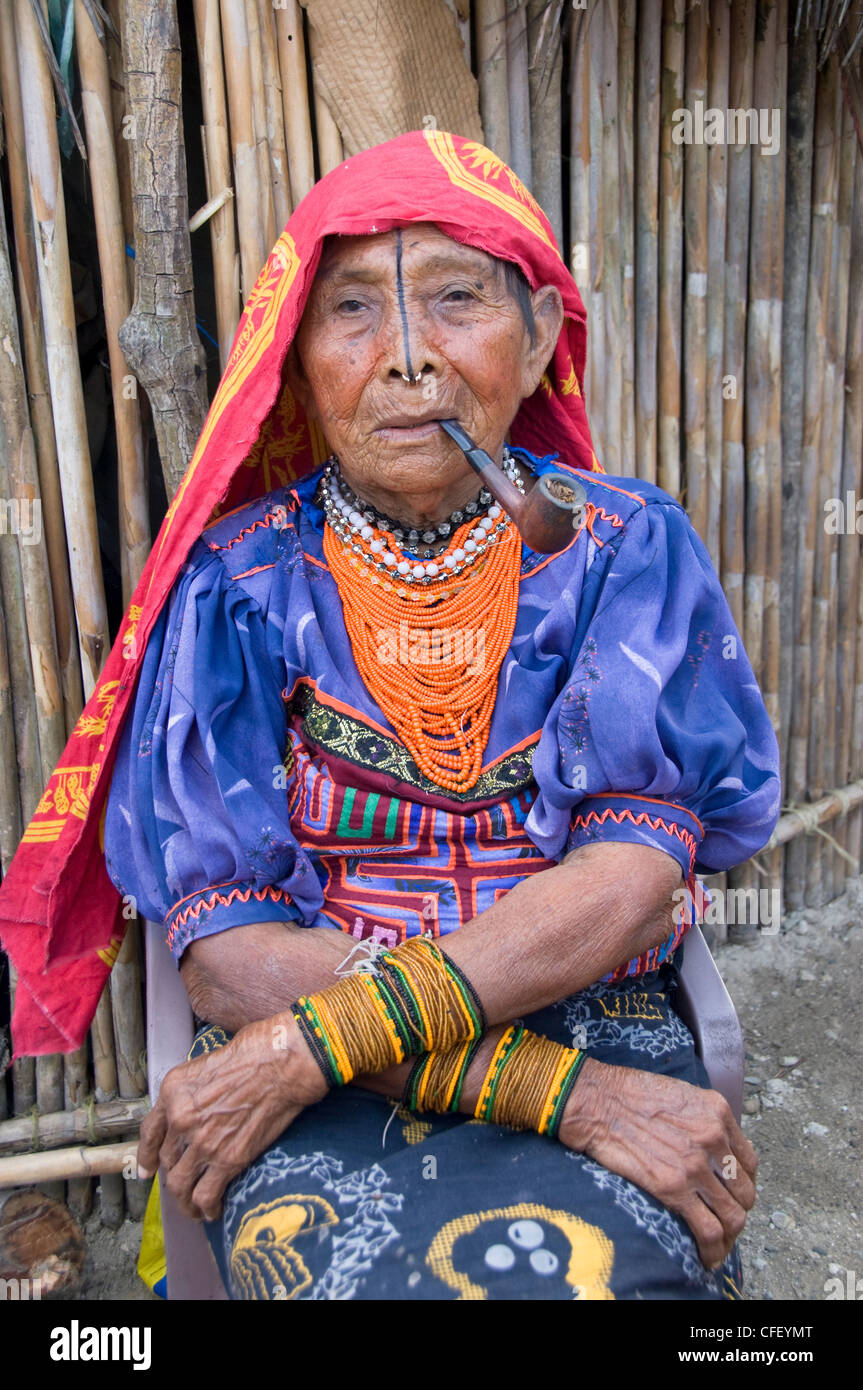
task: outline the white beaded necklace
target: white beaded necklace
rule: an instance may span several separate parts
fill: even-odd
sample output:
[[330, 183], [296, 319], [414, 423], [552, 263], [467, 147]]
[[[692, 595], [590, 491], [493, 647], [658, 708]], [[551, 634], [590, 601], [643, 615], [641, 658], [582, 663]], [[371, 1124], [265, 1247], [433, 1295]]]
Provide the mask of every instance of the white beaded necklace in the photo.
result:
[[[406, 584], [417, 582], [427, 584], [442, 575], [455, 578], [476, 562], [489, 546], [497, 542], [510, 524], [510, 518], [496, 503], [488, 508], [463, 544], [441, 558], [441, 565], [433, 559], [424, 562], [406, 559], [400, 547], [406, 533], [420, 537], [416, 528], [398, 527], [390, 531], [372, 524], [378, 514], [353, 494], [345, 497], [337, 459], [334, 455], [326, 464], [321, 482], [321, 499], [328, 523], [344, 544], [373, 568], [384, 574], [398, 577]], [[517, 462], [505, 449], [504, 466], [507, 475], [520, 492], [524, 493], [524, 484]], [[460, 510], [454, 512], [447, 523], [447, 535], [454, 526], [463, 525], [465, 519]], [[357, 536], [368, 543], [368, 552], [354, 540]], [[473, 503], [464, 509], [478, 511], [478, 504]]]

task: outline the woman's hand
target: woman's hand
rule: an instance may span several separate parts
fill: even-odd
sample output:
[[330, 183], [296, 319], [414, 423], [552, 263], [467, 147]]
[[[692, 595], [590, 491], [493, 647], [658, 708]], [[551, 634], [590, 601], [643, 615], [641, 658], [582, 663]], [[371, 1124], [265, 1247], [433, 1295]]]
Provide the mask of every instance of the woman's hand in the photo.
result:
[[218, 1217], [225, 1188], [232, 1178], [244, 1170], [307, 1107], [327, 1094], [326, 1083], [290, 1012], [242, 1028], [224, 1048], [177, 1066], [165, 1076], [155, 1106], [142, 1123], [138, 1154], [138, 1176], [147, 1177], [161, 1166], [169, 1190], [187, 1216], [212, 1220]]
[[564, 1113], [558, 1137], [569, 1148], [588, 1155], [608, 1169], [632, 1181], [682, 1217], [691, 1229], [704, 1265], [713, 1270], [723, 1262], [743, 1228], [747, 1213], [754, 1203], [757, 1156], [752, 1145], [739, 1128], [725, 1099], [719, 1093], [668, 1077], [634, 1069], [608, 1065], [588, 1057], [583, 1066]]

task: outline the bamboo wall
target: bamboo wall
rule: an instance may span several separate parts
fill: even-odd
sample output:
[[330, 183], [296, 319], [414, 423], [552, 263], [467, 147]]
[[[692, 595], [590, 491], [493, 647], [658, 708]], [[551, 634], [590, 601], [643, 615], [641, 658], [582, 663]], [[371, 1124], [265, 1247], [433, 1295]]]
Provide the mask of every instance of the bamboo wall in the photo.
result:
[[[768, 850], [728, 876], [728, 886], [781, 889], [783, 909], [826, 904], [860, 868], [863, 791], [863, 595], [855, 503], [863, 494], [863, 167], [862, 30], [843, 4], [764, 0], [451, 0], [467, 66], [473, 75], [486, 142], [515, 168], [547, 211], [589, 311], [587, 401], [597, 454], [607, 471], [650, 479], [684, 502], [716, 565], [781, 742], [785, 811]], [[0, 493], [6, 518], [0, 541], [0, 860], [5, 868], [96, 676], [193, 444], [248, 292], [279, 229], [313, 182], [343, 158], [339, 116], [314, 89], [315, 60], [326, 40], [295, 0], [194, 0], [178, 24], [172, 2], [75, 0], [72, 80], [53, 70], [41, 0], [0, 0], [0, 85], [4, 142], [0, 178]], [[139, 933], [129, 931], [85, 1048], [77, 1056], [19, 1060], [0, 1087], [0, 1154], [28, 1147], [27, 1126], [41, 1113], [40, 1145], [133, 1131], [146, 1088]], [[763, 154], [758, 143], [676, 143], [680, 109], [777, 111], [778, 150]], [[166, 382], [151, 365], [147, 301], [166, 254], [173, 273], [159, 331], [175, 374]], [[144, 1194], [115, 1171], [102, 1176], [98, 1201], [107, 1224], [140, 1213]], [[78, 1215], [91, 1209], [92, 1179], [69, 1181], [65, 1196]], [[830, 532], [824, 507], [842, 498], [847, 525]], [[41, 504], [41, 536], [24, 534], [32, 502]], [[168, 91], [178, 99], [173, 113], [157, 99]]]

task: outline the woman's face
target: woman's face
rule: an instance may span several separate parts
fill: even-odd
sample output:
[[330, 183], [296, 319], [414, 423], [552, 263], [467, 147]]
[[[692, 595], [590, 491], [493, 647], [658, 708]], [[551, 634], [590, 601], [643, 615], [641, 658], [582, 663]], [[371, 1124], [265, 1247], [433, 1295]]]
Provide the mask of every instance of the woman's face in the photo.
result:
[[555, 287], [543, 287], [532, 295], [536, 332], [533, 346], [518, 302], [508, 289], [502, 263], [480, 251], [453, 241], [432, 224], [416, 224], [379, 235], [334, 239], [325, 249], [288, 362], [288, 381], [310, 415], [317, 419], [350, 487], [388, 513], [412, 522], [440, 518], [475, 495], [479, 484], [462, 453], [434, 421], [453, 417], [500, 463], [505, 436], [522, 399], [534, 392], [556, 344], [563, 318], [561, 298]]

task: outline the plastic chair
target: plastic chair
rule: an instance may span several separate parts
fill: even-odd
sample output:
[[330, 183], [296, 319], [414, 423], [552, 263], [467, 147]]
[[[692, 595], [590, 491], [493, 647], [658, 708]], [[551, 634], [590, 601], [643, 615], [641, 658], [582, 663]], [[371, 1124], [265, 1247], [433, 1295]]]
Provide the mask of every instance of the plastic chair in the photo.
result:
[[692, 1034], [697, 1054], [705, 1065], [712, 1088], [725, 1097], [738, 1123], [741, 1119], [744, 1087], [744, 1046], [742, 1029], [733, 1003], [699, 926], [694, 924], [686, 934], [682, 948], [683, 958], [679, 974], [679, 987], [674, 1007]]
[[[733, 1004], [698, 925], [687, 932], [675, 1008], [693, 1035], [696, 1050], [705, 1065], [712, 1087], [724, 1095], [739, 1122], [742, 1108], [744, 1063], [742, 1030]], [[150, 1099], [154, 1103], [164, 1074], [187, 1057], [194, 1037], [193, 1017], [188, 998], [159, 924], [146, 923], [147, 1038]], [[215, 1300], [227, 1297], [202, 1224], [185, 1217], [163, 1184], [161, 1198], [169, 1299]]]
[[[194, 1038], [194, 1021], [187, 994], [164, 937], [164, 927], [149, 920], [146, 925], [146, 967], [148, 1080], [151, 1105], [155, 1101], [165, 1074], [187, 1057]], [[167, 1287], [169, 1300], [214, 1300], [227, 1298], [219, 1272], [202, 1224], [185, 1216], [164, 1184], [160, 1173], [160, 1196], [167, 1271]]]

